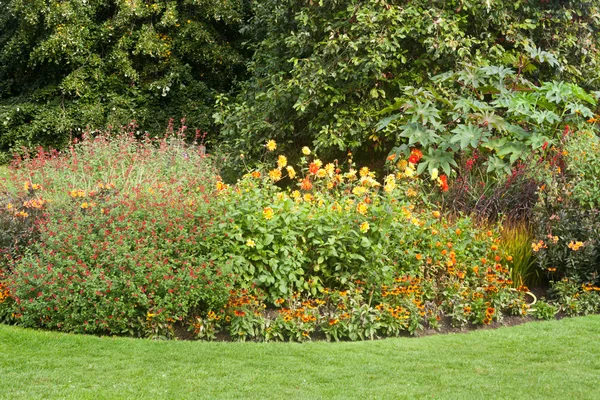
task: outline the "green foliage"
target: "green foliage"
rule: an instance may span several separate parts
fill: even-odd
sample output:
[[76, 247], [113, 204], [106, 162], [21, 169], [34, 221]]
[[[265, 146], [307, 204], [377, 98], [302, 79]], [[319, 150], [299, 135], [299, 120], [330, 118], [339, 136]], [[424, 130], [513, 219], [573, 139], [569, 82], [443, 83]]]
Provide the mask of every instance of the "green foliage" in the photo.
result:
[[[208, 131], [213, 125], [210, 116], [215, 93], [227, 90], [243, 71], [245, 58], [240, 49], [239, 27], [246, 14], [246, 2], [242, 0], [215, 2], [188, 0], [167, 1], [81, 0], [52, 1], [42, 0], [31, 1], [5, 0], [0, 13], [0, 143], [0, 152], [21, 150], [21, 145], [29, 149], [38, 145], [62, 147], [88, 127], [95, 129], [110, 125], [119, 126], [135, 119], [146, 130], [155, 134], [162, 130], [170, 118], [187, 118], [188, 125]], [[3, 155], [0, 162], [7, 162], [7, 156]]]
[[550, 150], [547, 177], [540, 191], [539, 202], [536, 213], [536, 241], [533, 245], [537, 253], [538, 264], [554, 281], [566, 277], [581, 283], [600, 282], [600, 203], [598, 203], [598, 178], [597, 171], [600, 171], [600, 160], [598, 156], [599, 142], [595, 133], [590, 128], [566, 132], [559, 146]]
[[[272, 298], [285, 297], [295, 291], [306, 291], [314, 295], [325, 287], [340, 288], [357, 279], [376, 286], [389, 281], [397, 273], [418, 273], [426, 277], [433, 276], [455, 264], [464, 270], [466, 260], [494, 259], [492, 237], [481, 232], [469, 218], [461, 218], [451, 223], [421, 197], [422, 189], [431, 185], [414, 174], [414, 165], [402, 160], [391, 166], [393, 174], [386, 175], [383, 186], [374, 178], [375, 174], [365, 167], [357, 170], [352, 160], [347, 160], [348, 170], [342, 170], [343, 165], [325, 164], [314, 155], [300, 157], [300, 167], [295, 169], [287, 164], [287, 158], [281, 154], [277, 158], [279, 166], [270, 170], [267, 165], [246, 174], [235, 186], [229, 187], [220, 183], [219, 208], [227, 210], [220, 225], [223, 232], [214, 246], [222, 252], [223, 258], [244, 281], [256, 284]], [[298, 186], [283, 190], [274, 184], [290, 178]]]
[[[220, 97], [215, 120], [223, 124], [222, 133], [230, 149], [252, 155], [259, 154], [258, 144], [273, 137], [282, 143], [299, 145], [312, 144], [323, 151], [353, 148], [389, 150], [398, 141], [396, 136], [376, 131], [375, 125], [381, 118], [380, 111], [405, 94], [403, 88], [409, 85], [419, 87], [429, 84], [431, 76], [458, 69], [468, 62], [476, 67], [499, 65], [490, 75], [501, 81], [508, 68], [517, 71], [517, 75], [537, 82], [557, 80], [593, 87], [599, 74], [598, 39], [592, 28], [597, 22], [598, 6], [596, 1], [536, 2], [522, 0], [515, 2], [489, 1], [350, 1], [329, 0], [319, 1], [266, 0], [253, 3], [254, 15], [246, 30], [252, 37], [255, 53], [250, 67], [251, 78], [241, 86], [240, 94], [234, 98]], [[450, 127], [455, 131], [453, 147], [465, 147], [488, 135], [488, 129], [478, 129], [476, 124]], [[439, 120], [435, 104], [425, 101], [414, 106], [420, 111], [414, 118], [431, 123]], [[475, 67], [460, 82], [469, 87], [477, 86], [481, 71]], [[437, 129], [414, 127], [410, 135], [419, 135], [427, 141]], [[499, 157], [508, 159], [523, 149], [505, 146]], [[448, 160], [444, 152], [427, 155], [434, 161]], [[490, 164], [494, 170], [503, 168], [503, 163], [496, 165], [494, 159]]]
[[[403, 96], [398, 99], [383, 112], [400, 111], [381, 121], [378, 128], [382, 135], [389, 135], [397, 141], [408, 141], [408, 145], [421, 145], [424, 149], [423, 161], [419, 165], [418, 172], [440, 169], [450, 176], [451, 169], [458, 167], [456, 160], [458, 153], [467, 156], [475, 153], [488, 174], [507, 175], [517, 161], [530, 161], [531, 155], [545, 150], [548, 145], [559, 145], [564, 129], [587, 125], [586, 121], [594, 116], [592, 109], [597, 105], [596, 99], [578, 86], [561, 82], [550, 82], [537, 86], [523, 78], [520, 73], [508, 68], [492, 67], [468, 67], [458, 72], [446, 73], [432, 78], [432, 84], [424, 87], [405, 87]], [[393, 152], [407, 151], [396, 147]]]
[[549, 303], [543, 300], [538, 300], [535, 305], [535, 307], [532, 313], [534, 317], [538, 319], [549, 320], [555, 319], [557, 313], [559, 312], [559, 308], [555, 305]]
[[586, 284], [582, 285], [566, 278], [552, 283], [551, 293], [555, 300], [559, 310], [570, 316], [574, 315], [598, 313], [600, 310], [600, 287], [594, 286], [590, 284]]

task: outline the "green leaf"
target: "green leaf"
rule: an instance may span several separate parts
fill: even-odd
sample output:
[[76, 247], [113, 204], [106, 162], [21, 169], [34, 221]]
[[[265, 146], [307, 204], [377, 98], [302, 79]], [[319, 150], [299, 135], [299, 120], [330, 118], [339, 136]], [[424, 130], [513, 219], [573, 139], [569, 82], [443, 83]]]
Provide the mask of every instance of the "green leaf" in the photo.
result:
[[470, 146], [474, 148], [478, 146], [479, 142], [489, 134], [482, 129], [476, 126], [470, 124], [466, 125], [463, 124], [459, 125], [453, 130], [451, 132], [455, 134], [450, 140], [450, 143], [460, 143], [460, 146], [463, 150]]

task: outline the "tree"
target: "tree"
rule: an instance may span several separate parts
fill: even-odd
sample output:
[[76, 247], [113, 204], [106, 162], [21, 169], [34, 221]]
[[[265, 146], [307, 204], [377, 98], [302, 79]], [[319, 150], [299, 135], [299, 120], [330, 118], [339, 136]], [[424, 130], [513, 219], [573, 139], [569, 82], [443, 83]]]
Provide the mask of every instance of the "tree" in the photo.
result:
[[431, 77], [447, 71], [461, 70], [466, 63], [476, 67], [494, 65], [513, 68], [518, 74], [536, 83], [548, 80], [559, 79], [578, 84], [587, 89], [597, 87], [600, 74], [600, 37], [597, 33], [599, 9], [599, 0], [561, 1], [518, 0], [509, 2], [494, 0], [479, 1], [463, 0], [440, 1], [422, 0], [305, 0], [264, 0], [253, 3], [253, 18], [245, 30], [252, 33], [255, 53], [250, 67], [251, 79], [242, 83], [240, 93], [233, 98], [221, 97], [216, 118], [222, 125], [221, 133], [228, 149], [250, 154], [258, 152], [268, 138], [295, 145], [313, 144], [322, 150], [367, 148], [388, 149], [404, 140], [392, 132], [376, 130], [376, 124], [382, 117], [381, 111], [403, 95], [402, 88], [406, 86], [419, 87], [430, 81]]
[[247, 0], [208, 1], [201, 0], [0, 0], [0, 145], [4, 152], [24, 146], [30, 148], [39, 144], [59, 147], [88, 126], [93, 129], [111, 125], [119, 126], [135, 118], [142, 129], [157, 133], [165, 128], [170, 117], [187, 119], [188, 125], [208, 130], [212, 125], [211, 113], [215, 94], [229, 89], [245, 70], [245, 56], [241, 50], [239, 29], [248, 11]]

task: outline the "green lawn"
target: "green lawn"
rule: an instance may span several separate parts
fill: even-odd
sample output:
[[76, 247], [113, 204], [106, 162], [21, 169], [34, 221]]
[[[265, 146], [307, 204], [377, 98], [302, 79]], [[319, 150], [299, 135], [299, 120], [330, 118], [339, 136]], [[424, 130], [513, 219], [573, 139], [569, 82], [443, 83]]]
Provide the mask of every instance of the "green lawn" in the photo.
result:
[[6, 177], [8, 174], [8, 170], [6, 166], [4, 166], [0, 165], [0, 178]]
[[118, 338], [102, 338], [33, 331], [0, 325], [0, 398], [153, 398], [391, 398], [562, 398], [569, 399], [598, 398], [600, 370], [600, 315], [548, 322], [539, 322], [513, 327], [459, 334], [353, 343], [331, 343], [321, 342], [304, 344], [264, 343], [157, 342]]

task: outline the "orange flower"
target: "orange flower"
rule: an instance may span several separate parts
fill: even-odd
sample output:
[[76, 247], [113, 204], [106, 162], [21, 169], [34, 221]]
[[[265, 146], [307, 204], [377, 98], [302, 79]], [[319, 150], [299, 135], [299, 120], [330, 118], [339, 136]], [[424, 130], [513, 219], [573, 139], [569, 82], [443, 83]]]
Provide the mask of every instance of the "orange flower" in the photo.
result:
[[245, 316], [247, 314], [243, 311], [237, 310], [234, 312], [236, 316], [241, 317]]
[[261, 172], [259, 171], [253, 171], [251, 174], [252, 177], [255, 178], [260, 178], [261, 176]]
[[313, 187], [313, 186], [309, 178], [307, 177], [303, 179], [301, 185], [301, 189], [307, 191], [311, 190]]
[[311, 162], [309, 165], [309, 173], [313, 175], [316, 175], [320, 168], [320, 166], [315, 162]]

